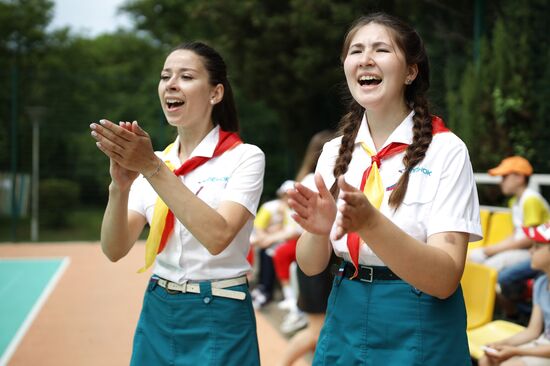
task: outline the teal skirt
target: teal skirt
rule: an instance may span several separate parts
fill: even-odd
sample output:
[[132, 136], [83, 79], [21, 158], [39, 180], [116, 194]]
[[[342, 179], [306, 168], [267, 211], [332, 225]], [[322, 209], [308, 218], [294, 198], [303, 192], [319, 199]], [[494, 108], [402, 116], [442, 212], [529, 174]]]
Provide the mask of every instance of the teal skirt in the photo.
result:
[[260, 364], [255, 317], [247, 285], [234, 286], [227, 289], [245, 292], [247, 295], [244, 301], [212, 296], [210, 282], [200, 282], [201, 294], [188, 293], [170, 294], [151, 279], [146, 292], [140, 317], [135, 334], [131, 362], [132, 366], [170, 365], [177, 366], [256, 366]]
[[333, 282], [333, 287], [329, 298], [326, 319], [318, 341], [313, 362], [313, 366], [349, 366], [353, 365], [372, 366], [382, 365], [387, 366], [463, 366], [472, 364], [469, 354], [466, 332], [466, 312], [461, 288], [444, 301], [421, 292], [402, 280], [378, 281], [367, 283], [336, 276]]

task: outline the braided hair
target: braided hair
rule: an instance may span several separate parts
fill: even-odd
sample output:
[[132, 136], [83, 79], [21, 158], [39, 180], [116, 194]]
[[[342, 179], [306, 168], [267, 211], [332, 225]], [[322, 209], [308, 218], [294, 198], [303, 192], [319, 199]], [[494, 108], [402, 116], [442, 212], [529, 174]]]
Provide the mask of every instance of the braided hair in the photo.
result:
[[[432, 123], [426, 94], [429, 87], [429, 62], [423, 42], [418, 33], [411, 27], [396, 17], [383, 13], [376, 13], [361, 17], [354, 22], [347, 33], [344, 42], [341, 55], [341, 62], [343, 63], [353, 38], [359, 29], [370, 23], [375, 23], [387, 27], [392, 35], [397, 47], [403, 51], [407, 65], [417, 65], [418, 73], [410, 85], [406, 85], [404, 94], [406, 105], [415, 112], [413, 119], [413, 140], [406, 150], [403, 162], [405, 169], [392, 193], [389, 198], [389, 206], [396, 209], [401, 205], [407, 189], [410, 171], [424, 159], [426, 152], [432, 140]], [[348, 113], [341, 118], [339, 125], [339, 133], [342, 137], [339, 153], [335, 163], [333, 173], [336, 179], [347, 172], [355, 144], [355, 140], [365, 110], [352, 97], [348, 106]], [[331, 192], [335, 198], [338, 191], [336, 182], [331, 188]]]

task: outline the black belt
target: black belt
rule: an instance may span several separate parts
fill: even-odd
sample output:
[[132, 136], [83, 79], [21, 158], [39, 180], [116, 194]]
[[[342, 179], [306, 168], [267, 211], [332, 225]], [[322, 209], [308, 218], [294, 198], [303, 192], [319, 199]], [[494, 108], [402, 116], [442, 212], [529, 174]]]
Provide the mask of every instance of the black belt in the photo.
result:
[[[359, 265], [358, 274], [353, 280], [356, 280], [364, 282], [370, 282], [384, 280], [400, 280], [400, 278], [387, 267], [383, 266], [371, 266]], [[349, 279], [354, 275], [355, 269], [352, 263], [348, 262], [343, 262], [339, 269], [339, 274], [340, 274]]]

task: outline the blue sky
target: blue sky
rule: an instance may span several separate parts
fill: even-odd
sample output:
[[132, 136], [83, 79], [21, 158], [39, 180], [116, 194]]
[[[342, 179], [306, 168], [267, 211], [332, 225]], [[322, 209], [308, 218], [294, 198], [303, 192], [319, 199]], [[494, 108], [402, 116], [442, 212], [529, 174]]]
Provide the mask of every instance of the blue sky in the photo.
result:
[[89, 36], [94, 36], [106, 32], [111, 32], [120, 27], [129, 27], [130, 21], [127, 17], [116, 14], [117, 7], [124, 3], [126, 0], [93, 0], [89, 1], [69, 0], [55, 0], [54, 18], [49, 28], [53, 29], [65, 26], [69, 26], [74, 31]]

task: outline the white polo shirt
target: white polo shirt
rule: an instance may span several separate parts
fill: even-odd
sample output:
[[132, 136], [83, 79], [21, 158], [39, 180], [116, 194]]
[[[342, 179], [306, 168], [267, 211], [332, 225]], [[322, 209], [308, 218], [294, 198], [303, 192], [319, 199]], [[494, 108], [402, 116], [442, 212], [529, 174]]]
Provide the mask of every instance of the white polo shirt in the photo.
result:
[[[466, 146], [457, 136], [450, 132], [435, 134], [425, 157], [411, 172], [407, 190], [402, 204], [396, 211], [388, 206], [388, 199], [394, 186], [404, 170], [403, 160], [404, 152], [382, 160], [380, 172], [385, 190], [384, 198], [379, 210], [404, 231], [424, 243], [431, 234], [452, 231], [470, 233], [469, 241], [475, 241], [481, 238], [478, 197], [471, 164]], [[355, 146], [345, 179], [350, 184], [359, 188], [364, 171], [371, 163], [371, 159], [361, 146], [362, 141], [373, 151], [377, 151], [368, 128], [366, 119], [364, 116], [355, 141]], [[329, 189], [334, 181], [333, 169], [341, 142], [341, 136], [325, 144], [316, 169], [322, 176]], [[382, 148], [393, 142], [411, 143], [413, 139], [413, 112], [411, 112], [389, 137]], [[359, 262], [366, 265], [385, 265], [367, 245], [366, 245], [361, 245]], [[347, 235], [332, 243], [336, 254], [351, 262], [347, 246]], [[338, 206], [344, 203], [338, 199]]]
[[[255, 216], [262, 190], [265, 164], [264, 154], [258, 147], [248, 144], [240, 144], [221, 155], [210, 160], [193, 171], [180, 178], [187, 187], [212, 208], [217, 209], [222, 201], [232, 201], [240, 204]], [[214, 280], [240, 276], [250, 271], [250, 266], [246, 259], [250, 243], [249, 239], [253, 226], [253, 217], [251, 217], [224, 251], [217, 255], [211, 255], [201, 243], [176, 218], [174, 230], [163, 252], [157, 256], [153, 272], [160, 277], [179, 283], [185, 280]], [[140, 176], [132, 185], [129, 198], [129, 209], [146, 217], [148, 224], [152, 222], [154, 207], [158, 196], [147, 180]], [[219, 127], [217, 126], [208, 134], [192, 152], [191, 156], [212, 156], [219, 137]], [[170, 151], [164, 157], [162, 152], [155, 153], [160, 157], [171, 162], [176, 168], [182, 164], [178, 156], [179, 136]]]

